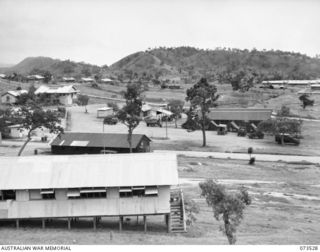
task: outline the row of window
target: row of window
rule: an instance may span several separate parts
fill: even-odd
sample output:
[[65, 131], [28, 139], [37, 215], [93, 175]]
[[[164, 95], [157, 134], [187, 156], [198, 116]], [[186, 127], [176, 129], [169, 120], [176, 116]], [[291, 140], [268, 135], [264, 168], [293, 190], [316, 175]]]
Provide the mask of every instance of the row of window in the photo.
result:
[[[135, 187], [119, 187], [119, 198], [142, 197], [154, 197], [158, 196], [158, 188], [155, 186], [139, 186]], [[67, 190], [67, 197], [70, 199], [93, 198], [107, 198], [107, 189], [104, 187], [97, 187], [95, 188], [75, 188]], [[29, 200], [50, 199], [54, 199], [56, 198], [54, 189], [43, 189], [39, 190], [29, 190]], [[10, 200], [8, 199], [15, 200], [16, 198], [16, 192], [13, 190], [2, 190], [0, 193], [0, 200]]]

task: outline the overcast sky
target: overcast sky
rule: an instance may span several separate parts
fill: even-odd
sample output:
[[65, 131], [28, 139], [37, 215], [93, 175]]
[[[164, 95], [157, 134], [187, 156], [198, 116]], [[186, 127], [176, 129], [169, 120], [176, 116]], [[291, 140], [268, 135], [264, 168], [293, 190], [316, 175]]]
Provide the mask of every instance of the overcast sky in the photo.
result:
[[320, 1], [316, 0], [0, 0], [0, 63], [17, 63], [29, 56], [47, 56], [55, 58], [86, 62], [99, 65], [105, 64], [109, 65], [127, 55], [138, 51], [161, 46], [194, 46], [200, 48], [231, 47], [245, 49], [276, 49], [299, 52], [314, 56], [320, 53]]

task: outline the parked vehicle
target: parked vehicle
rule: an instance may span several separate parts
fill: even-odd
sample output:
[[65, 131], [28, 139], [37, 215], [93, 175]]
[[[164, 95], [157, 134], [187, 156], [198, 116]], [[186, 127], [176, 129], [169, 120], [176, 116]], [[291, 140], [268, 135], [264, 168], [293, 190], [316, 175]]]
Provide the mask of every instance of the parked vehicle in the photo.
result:
[[263, 139], [264, 137], [264, 133], [260, 131], [254, 131], [256, 132], [249, 133], [248, 136], [250, 139]]
[[165, 121], [169, 122], [173, 121], [174, 117], [173, 116], [169, 116], [166, 115], [162, 116], [161, 121], [165, 122]]
[[[288, 134], [284, 134], [283, 137], [283, 142], [286, 144], [291, 144], [298, 145], [300, 144], [300, 140], [298, 138]], [[282, 135], [278, 134], [276, 135], [275, 136], [275, 141], [279, 144], [281, 144], [281, 136]]]
[[112, 116], [109, 116], [105, 117], [103, 123], [106, 124], [110, 125], [114, 125], [118, 123], [118, 119], [114, 116], [110, 115]]
[[147, 127], [155, 127], [157, 126], [162, 127], [162, 125], [160, 119], [154, 118], [148, 117], [150, 118], [145, 118], [145, 120]]
[[242, 127], [240, 127], [238, 131], [237, 136], [242, 136], [243, 137], [247, 135], [247, 131], [246, 128]]
[[219, 124], [218, 126], [217, 133], [219, 135], [223, 135], [227, 134], [227, 125], [223, 124]]

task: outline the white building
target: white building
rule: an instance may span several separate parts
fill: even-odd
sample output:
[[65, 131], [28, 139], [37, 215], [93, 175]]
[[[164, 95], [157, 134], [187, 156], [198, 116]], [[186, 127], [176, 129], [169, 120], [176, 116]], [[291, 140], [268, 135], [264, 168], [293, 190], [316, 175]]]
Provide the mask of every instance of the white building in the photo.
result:
[[108, 116], [113, 115], [113, 108], [107, 107], [101, 107], [103, 108], [98, 108], [97, 111], [97, 118], [104, 118]]
[[5, 93], [1, 95], [1, 103], [6, 104], [12, 104], [16, 103], [17, 99], [21, 94], [25, 94], [29, 92], [26, 90], [16, 90], [14, 91], [8, 91]]
[[26, 130], [21, 128], [21, 125], [12, 125], [8, 126], [8, 134], [10, 138], [23, 138], [27, 136], [27, 132]]
[[83, 83], [90, 83], [94, 82], [94, 79], [92, 78], [86, 77], [82, 77], [81, 80]]
[[52, 102], [58, 102], [64, 105], [69, 105], [73, 104], [73, 102], [77, 97], [77, 93], [79, 92], [73, 85], [65, 86], [57, 86], [59, 87], [53, 86], [48, 87], [50, 86], [41, 85], [35, 92], [36, 95], [40, 95], [43, 94]]
[[71, 83], [75, 82], [75, 78], [73, 77], [64, 77], [62, 78], [63, 82], [70, 82], [68, 83], [73, 82]]
[[111, 79], [107, 78], [102, 78], [101, 81], [103, 83], [112, 83], [113, 81]]

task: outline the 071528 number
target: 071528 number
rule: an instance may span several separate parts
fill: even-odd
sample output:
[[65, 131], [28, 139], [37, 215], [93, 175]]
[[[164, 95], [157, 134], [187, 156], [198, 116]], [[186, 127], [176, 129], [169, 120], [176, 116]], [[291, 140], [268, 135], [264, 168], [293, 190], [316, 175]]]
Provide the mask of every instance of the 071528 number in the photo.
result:
[[303, 251], [318, 251], [318, 246], [300, 246], [300, 250]]

